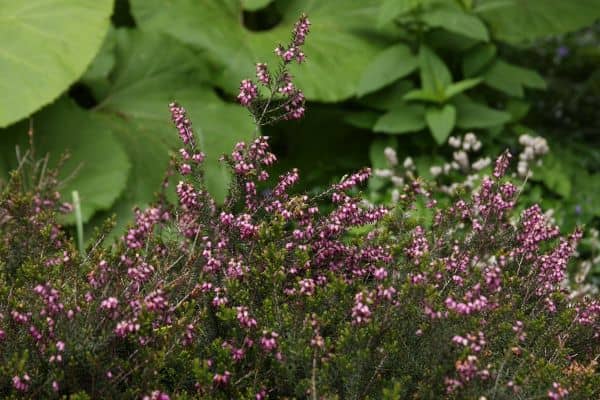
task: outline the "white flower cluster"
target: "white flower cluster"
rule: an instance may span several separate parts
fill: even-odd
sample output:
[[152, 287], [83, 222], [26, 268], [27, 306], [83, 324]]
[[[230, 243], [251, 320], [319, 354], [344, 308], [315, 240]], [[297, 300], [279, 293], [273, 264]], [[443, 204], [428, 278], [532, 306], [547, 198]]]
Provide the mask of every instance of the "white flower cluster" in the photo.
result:
[[415, 170], [415, 166], [411, 157], [407, 157], [402, 164], [404, 171], [403, 175], [397, 174], [397, 169], [399, 162], [396, 151], [390, 147], [386, 147], [384, 150], [384, 154], [389, 167], [385, 169], [374, 169], [374, 175], [383, 178], [388, 178], [393, 183], [394, 187], [391, 194], [392, 200], [394, 203], [398, 202], [400, 196], [400, 192], [399, 188], [403, 187], [405, 182], [405, 178], [414, 179], [413, 173]]
[[[492, 158], [485, 156], [476, 156], [482, 148], [482, 144], [475, 134], [471, 132], [461, 136], [449, 136], [448, 145], [454, 149], [452, 159], [440, 165], [432, 165], [429, 169], [430, 174], [436, 179], [438, 191], [454, 196], [460, 187], [471, 191], [476, 187], [481, 177], [479, 172], [492, 165]], [[412, 158], [408, 157], [400, 164], [396, 151], [390, 147], [385, 147], [384, 154], [388, 164], [388, 168], [382, 169], [375, 169], [374, 173], [377, 177], [388, 179], [393, 183], [392, 199], [395, 203], [400, 196], [400, 189], [404, 187], [405, 182], [409, 182], [416, 179], [416, 167]], [[519, 161], [517, 169], [519, 176], [524, 178], [531, 176], [531, 167], [533, 163], [541, 164], [540, 157], [550, 151], [547, 142], [543, 137], [534, 137], [524, 133], [519, 138], [519, 143], [524, 147], [518, 157]], [[452, 183], [448, 184], [443, 183], [440, 178], [444, 176], [448, 176], [455, 171], [464, 175], [464, 180], [458, 181], [454, 178]]]
[[474, 133], [470, 132], [461, 137], [457, 136], [451, 136], [448, 140], [448, 144], [457, 150], [453, 152], [453, 160], [445, 163], [441, 166], [435, 165], [430, 168], [430, 172], [434, 178], [444, 175], [448, 175], [453, 171], [459, 171], [467, 175], [463, 182], [454, 182], [449, 185], [440, 184], [439, 189], [443, 192], [449, 194], [454, 194], [461, 187], [474, 188], [475, 184], [479, 178], [477, 172], [485, 168], [491, 164], [491, 159], [488, 157], [481, 157], [472, 163], [470, 159], [482, 148], [482, 144]]
[[392, 167], [394, 167], [398, 165], [398, 160], [396, 151], [392, 148], [387, 146], [384, 150], [384, 154], [387, 160], [389, 165]]
[[519, 137], [519, 142], [524, 148], [519, 155], [519, 159], [517, 169], [519, 176], [524, 177], [530, 177], [532, 173], [530, 167], [533, 162], [537, 163], [537, 165], [541, 165], [541, 161], [540, 157], [548, 153], [549, 149], [546, 139], [539, 137], [533, 137], [527, 134], [524, 134]]

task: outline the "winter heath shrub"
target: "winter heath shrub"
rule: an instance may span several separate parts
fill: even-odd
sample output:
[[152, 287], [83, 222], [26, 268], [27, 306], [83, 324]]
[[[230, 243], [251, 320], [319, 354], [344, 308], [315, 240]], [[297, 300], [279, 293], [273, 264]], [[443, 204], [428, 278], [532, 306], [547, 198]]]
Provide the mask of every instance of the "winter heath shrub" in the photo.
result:
[[[369, 186], [369, 199], [374, 202], [395, 204], [399, 201], [402, 188], [406, 185], [412, 185], [414, 181], [419, 181], [426, 186], [433, 199], [443, 205], [448, 205], [462, 197], [471, 196], [479, 189], [483, 178], [491, 173], [493, 166], [492, 159], [483, 152], [481, 142], [473, 132], [460, 136], [449, 136], [448, 147], [452, 149], [452, 156], [450, 160], [427, 163], [413, 160], [410, 156], [400, 161], [394, 147], [386, 146], [381, 153], [385, 168], [375, 168]], [[598, 292], [598, 286], [594, 281], [594, 267], [600, 264], [600, 243], [597, 230], [592, 227], [588, 227], [576, 258], [569, 270], [571, 277], [577, 284], [576, 292]], [[518, 153], [516, 167], [510, 176], [516, 180], [521, 180], [521, 187], [529, 180], [535, 178], [540, 169], [545, 167], [543, 158], [550, 150], [547, 141], [542, 137], [524, 134], [519, 137], [520, 148]], [[514, 217], [531, 205], [531, 197], [525, 196], [513, 213]], [[548, 223], [556, 225], [555, 210], [550, 208], [543, 211]], [[426, 202], [418, 202], [421, 212], [425, 211]], [[563, 225], [562, 232], [566, 232]]]
[[[265, 136], [236, 146], [224, 159], [233, 176], [229, 195], [222, 206], [215, 203], [204, 187], [202, 169], [204, 157], [184, 108], [174, 102], [168, 107], [183, 144], [175, 160], [181, 181], [176, 185], [177, 204], [170, 204], [162, 194], [150, 208], [135, 210], [135, 222], [115, 244], [104, 243], [107, 230], [100, 230], [81, 253], [57, 222], [58, 214], [69, 209], [56, 195], [57, 175], [29, 156], [14, 174], [0, 196], [0, 396], [4, 398], [36, 398], [229, 399], [328, 398], [349, 399], [404, 398], [509, 399], [594, 399], [600, 395], [597, 360], [600, 353], [600, 301], [596, 295], [582, 295], [565, 286], [566, 268], [580, 238], [580, 230], [562, 238], [536, 205], [515, 216], [520, 191], [506, 176], [511, 154], [500, 155], [491, 174], [483, 177], [480, 188], [444, 207], [438, 206], [419, 178], [399, 188], [398, 203], [393, 209], [364, 205], [357, 190], [370, 176], [369, 168], [353, 173], [314, 198], [292, 192], [300, 172], [294, 169], [272, 181], [268, 168], [277, 161]], [[258, 125], [303, 116], [303, 94], [294, 86], [286, 65], [306, 58], [301, 49], [311, 24], [304, 15], [295, 26], [291, 44], [275, 49], [282, 62], [276, 74], [258, 63], [257, 82], [243, 80], [238, 101], [250, 110]], [[417, 201], [427, 204], [428, 215], [415, 214]]]

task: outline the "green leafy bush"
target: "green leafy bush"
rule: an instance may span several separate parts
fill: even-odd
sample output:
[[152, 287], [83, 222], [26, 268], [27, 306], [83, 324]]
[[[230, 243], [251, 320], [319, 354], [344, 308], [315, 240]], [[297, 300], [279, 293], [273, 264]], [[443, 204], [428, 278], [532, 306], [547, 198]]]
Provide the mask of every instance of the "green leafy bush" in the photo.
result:
[[[393, 22], [397, 28], [397, 42], [380, 53], [365, 70], [358, 87], [358, 96], [377, 92], [360, 102], [372, 110], [384, 110], [383, 114], [366, 111], [348, 117], [349, 121], [378, 132], [401, 134], [429, 130], [438, 144], [443, 144], [454, 129], [501, 129], [506, 124], [518, 122], [527, 112], [527, 105], [522, 100], [525, 88], [542, 89], [546, 87], [544, 79], [535, 71], [510, 63], [499, 54], [504, 42], [512, 43], [538, 37], [543, 32], [558, 32], [569, 25], [554, 25], [560, 14], [555, 13], [568, 10], [542, 6], [535, 1], [498, 3], [488, 2], [433, 1], [386, 1], [381, 9], [380, 22], [386, 28]], [[574, 20], [569, 22], [588, 20], [585, 13], [591, 9], [591, 4], [571, 3], [567, 8]], [[536, 9], [527, 25], [519, 18], [532, 10]], [[508, 25], [502, 21], [512, 17], [512, 24]], [[391, 84], [395, 85], [383, 91], [377, 91]], [[418, 80], [412, 78], [414, 72], [418, 72]], [[515, 37], [514, 32], [521, 32]]]
[[[377, 131], [397, 133], [430, 129], [440, 143], [453, 129], [487, 129], [504, 124], [514, 125], [528, 109], [521, 99], [525, 87], [539, 88], [544, 85], [537, 73], [523, 68], [524, 62], [508, 62], [502, 55], [501, 43], [515, 44], [581, 28], [598, 17], [597, 0], [571, 2], [540, 0], [515, 1], [383, 0], [313, 2], [306, 0], [281, 1], [201, 0], [150, 1], [118, 0], [111, 18], [112, 0], [73, 3], [53, 0], [26, 2], [8, 2], [0, 8], [2, 54], [0, 60], [3, 87], [8, 94], [0, 105], [0, 126], [12, 125], [2, 132], [2, 161], [0, 165], [4, 178], [15, 165], [14, 148], [32, 122], [38, 138], [38, 152], [56, 154], [56, 143], [70, 143], [71, 165], [79, 166], [76, 179], [66, 181], [61, 193], [81, 192], [83, 220], [98, 223], [108, 213], [116, 212], [121, 223], [133, 205], [148, 205], [168, 163], [167, 150], [177, 146], [166, 129], [163, 105], [177, 98], [192, 108], [207, 155], [206, 174], [208, 188], [220, 202], [225, 198], [228, 176], [216, 159], [238, 140], [248, 139], [253, 129], [240, 110], [232, 106], [238, 81], [252, 72], [252, 64], [286, 34], [288, 24], [301, 12], [307, 12], [318, 26], [307, 48], [312, 62], [303, 70], [291, 69], [309, 102], [336, 103], [323, 114], [314, 113], [315, 125], [329, 124], [332, 117], [340, 124], [345, 102], [359, 96], [369, 111], [345, 116], [354, 123]], [[80, 115], [79, 129], [63, 129], [60, 124], [64, 112]], [[350, 160], [332, 159], [332, 173], [348, 168]], [[360, 132], [336, 126], [337, 136], [360, 136]], [[103, 163], [94, 159], [96, 146], [107, 150]], [[330, 179], [326, 171], [316, 177], [319, 184]], [[360, 166], [366, 155], [355, 158], [352, 167]], [[278, 147], [295, 145], [294, 138]], [[94, 144], [82, 139], [94, 137]]]

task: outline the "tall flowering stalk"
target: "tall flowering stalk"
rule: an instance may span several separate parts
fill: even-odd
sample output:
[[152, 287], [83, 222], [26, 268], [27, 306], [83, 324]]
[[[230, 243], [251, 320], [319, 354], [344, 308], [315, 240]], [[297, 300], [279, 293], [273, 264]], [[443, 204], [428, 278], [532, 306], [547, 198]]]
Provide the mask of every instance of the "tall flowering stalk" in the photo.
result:
[[[250, 79], [243, 80], [240, 85], [240, 91], [237, 97], [238, 101], [252, 113], [256, 125], [259, 126], [273, 123], [280, 119], [300, 119], [305, 113], [305, 98], [303, 92], [294, 85], [293, 78], [288, 69], [289, 65], [294, 61], [300, 64], [304, 62], [306, 57], [303, 51], [303, 46], [310, 29], [311, 23], [306, 15], [302, 15], [296, 23], [292, 32], [291, 39], [287, 46], [279, 45], [275, 48], [275, 53], [280, 59], [279, 65], [275, 72], [271, 71], [265, 63], [256, 63], [256, 83]], [[267, 93], [263, 94], [260, 89], [263, 88]]]

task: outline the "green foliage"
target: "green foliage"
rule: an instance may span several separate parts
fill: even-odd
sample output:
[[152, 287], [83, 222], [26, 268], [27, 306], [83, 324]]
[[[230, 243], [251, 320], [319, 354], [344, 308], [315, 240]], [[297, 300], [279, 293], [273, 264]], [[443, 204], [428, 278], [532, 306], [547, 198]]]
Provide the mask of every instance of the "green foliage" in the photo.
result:
[[112, 0], [86, 0], [74, 2], [62, 0], [35, 0], [21, 1], [1, 0], [0, 6], [0, 84], [3, 95], [0, 99], [0, 127], [4, 127], [23, 118], [57, 98], [64, 90], [81, 76], [99, 48], [109, 25], [109, 19], [112, 8]]
[[[600, 52], [598, 44], [600, 37], [600, 24], [596, 24], [581, 31], [563, 36], [548, 38], [540, 42], [538, 46], [516, 53], [512, 57], [527, 60], [527, 67], [544, 71], [548, 90], [533, 97], [529, 113], [525, 121], [527, 125], [551, 139], [550, 145], [553, 152], [552, 169], [557, 172], [557, 178], [548, 177], [542, 166], [535, 172], [543, 176], [544, 199], [555, 208], [557, 219], [567, 225], [583, 224], [598, 227], [600, 204], [597, 200], [600, 187], [600, 143], [597, 133], [600, 128], [600, 121], [597, 117], [600, 96], [599, 73]], [[595, 265], [595, 274], [600, 277], [600, 263]], [[549, 187], [560, 188], [550, 191]]]
[[420, 105], [416, 104], [414, 105], [405, 105], [393, 109], [378, 119], [374, 127], [374, 132], [385, 132], [393, 134], [399, 134], [419, 131], [425, 127], [424, 114], [425, 116], [425, 108]]
[[519, 97], [524, 97], [524, 88], [545, 89], [546, 85], [542, 77], [537, 72], [510, 64], [500, 60], [496, 60], [485, 72], [483, 77], [486, 84], [491, 87], [505, 93], [510, 96]]
[[488, 43], [483, 43], [475, 46], [464, 55], [462, 61], [462, 70], [465, 77], [472, 77], [482, 70], [494, 60], [497, 53], [497, 48], [494, 44]]
[[458, 116], [456, 124], [458, 128], [467, 129], [474, 129], [489, 128], [501, 125], [511, 121], [512, 117], [508, 112], [495, 109], [474, 101], [463, 95], [464, 96], [457, 96], [452, 102], [456, 108]]
[[293, 71], [297, 85], [302, 87], [307, 99], [330, 102], [344, 100], [356, 94], [357, 84], [370, 61], [383, 49], [383, 44], [367, 34], [376, 19], [380, 0], [351, 1], [339, 0], [322, 1], [294, 0], [275, 3], [282, 18], [277, 26], [262, 32], [253, 32], [246, 29], [240, 19], [240, 2], [236, 0], [203, 0], [199, 1], [177, 0], [166, 3], [161, 0], [131, 0], [132, 11], [141, 29], [165, 32], [188, 44], [209, 52], [209, 57], [217, 62], [221, 71], [215, 78], [223, 88], [231, 93], [236, 93], [239, 81], [254, 74], [254, 64], [272, 52], [274, 43], [284, 42], [289, 37], [290, 27], [302, 12], [309, 15], [314, 28], [304, 50], [310, 58], [310, 63]]
[[[422, 91], [435, 98], [443, 101], [446, 88], [452, 83], [452, 77], [448, 69], [443, 61], [427, 46], [423, 45], [420, 49], [419, 54], [420, 76]], [[408, 94], [405, 98], [409, 96]]]
[[357, 95], [362, 96], [377, 90], [409, 74], [417, 68], [418, 63], [417, 58], [412, 53], [409, 47], [401, 43], [399, 43], [384, 50], [374, 58], [372, 62], [367, 67], [364, 72], [358, 85]]
[[480, 18], [465, 11], [455, 4], [457, 2], [436, 2], [433, 7], [422, 14], [422, 20], [429, 26], [435, 28], [441, 28], [464, 36], [475, 40], [487, 42], [490, 38], [487, 27]]
[[447, 104], [441, 108], [433, 107], [428, 108], [426, 112], [425, 117], [428, 126], [431, 131], [434, 138], [440, 144], [444, 143], [455, 125], [456, 119], [456, 108], [450, 104]]
[[73, 190], [79, 191], [82, 204], [81, 210], [84, 221], [88, 221], [96, 210], [108, 210], [125, 189], [131, 166], [125, 150], [110, 127], [94, 115], [82, 110], [74, 104], [72, 100], [64, 97], [37, 113], [31, 127], [26, 120], [13, 126], [3, 133], [4, 155], [7, 160], [14, 159], [15, 163], [8, 166], [12, 168], [16, 167], [15, 149], [17, 145], [22, 152], [28, 148], [27, 131], [31, 128], [34, 132], [33, 139], [35, 150], [39, 155], [49, 154], [49, 167], [53, 168], [58, 165], [62, 155], [66, 150], [70, 156], [66, 162], [62, 163], [62, 173], [61, 178], [64, 182], [61, 192], [64, 198], [70, 198]]
[[412, 11], [424, 2], [423, 0], [384, 0], [380, 10], [378, 21], [380, 25], [384, 25], [394, 20], [399, 16], [407, 13]]
[[[132, 206], [148, 204], [162, 181], [175, 143], [167, 133], [165, 104], [176, 99], [186, 104], [196, 122], [199, 144], [207, 155], [207, 188], [222, 201], [230, 178], [217, 159], [237, 141], [249, 137], [255, 131], [244, 118], [245, 111], [233, 103], [241, 79], [254, 75], [254, 62], [274, 63], [270, 55], [275, 43], [287, 41], [292, 23], [302, 11], [312, 19], [311, 36], [304, 47], [309, 62], [301, 68], [291, 67], [298, 87], [302, 87], [311, 108], [315, 102], [333, 103], [328, 113], [319, 113], [310, 129], [332, 126], [331, 139], [324, 139], [324, 131], [299, 138], [274, 128], [279, 146], [291, 149], [284, 156], [309, 166], [310, 148], [319, 147], [320, 172], [311, 171], [308, 181], [322, 184], [344, 169], [357, 167], [368, 158], [365, 150], [376, 135], [358, 138], [366, 130], [377, 134], [402, 135], [398, 145], [424, 159], [451, 135], [474, 129], [495, 149], [515, 145], [516, 135], [538, 125], [529, 123], [532, 98], [544, 96], [539, 92], [550, 85], [545, 75], [554, 68], [535, 64], [535, 57], [521, 57], [509, 46], [529, 44], [545, 36], [560, 34], [584, 27], [600, 16], [598, 0], [366, 0], [362, 1], [258, 0], [118, 0], [114, 8], [112, 0], [71, 2], [55, 0], [19, 2], [0, 0], [0, 86], [7, 95], [0, 102], [0, 126], [13, 125], [1, 131], [0, 181], [4, 181], [15, 162], [14, 144], [25, 142], [31, 118], [39, 154], [66, 150], [72, 155], [65, 170], [81, 166], [61, 191], [79, 190], [84, 220], [96, 223], [108, 214], [117, 213], [121, 225], [130, 215]], [[570, 191], [562, 178], [543, 178], [545, 202], [556, 196], [574, 203], [580, 187], [583, 199], [587, 197], [586, 185], [575, 184], [573, 167], [565, 168], [562, 156], [551, 169], [571, 177]], [[68, 122], [62, 128], [58, 122], [68, 106], [79, 122], [76, 128]], [[351, 145], [338, 147], [329, 144], [336, 139], [364, 148], [362, 158]], [[594, 87], [598, 75], [589, 74], [589, 87]], [[599, 170], [586, 166], [593, 181]], [[309, 137], [318, 144], [305, 145], [301, 139]], [[289, 132], [297, 132], [297, 125], [288, 124]], [[84, 145], [80, 139], [94, 137]]]
[[[531, 44], [533, 40], [583, 27], [600, 16], [600, 3], [596, 1], [569, 2], [519, 1], [480, 1], [409, 0], [403, 1], [384, 1], [380, 7], [379, 26], [382, 33], [394, 29], [397, 46], [413, 49], [418, 55], [418, 68], [376, 91], [359, 91], [358, 105], [346, 119], [349, 124], [378, 133], [402, 136], [394, 148], [402, 149], [403, 154], [412, 156], [425, 172], [432, 164], [431, 152], [447, 153], [447, 150], [432, 150], [432, 146], [443, 146], [450, 135], [458, 135], [474, 130], [487, 146], [498, 151], [519, 146], [517, 138], [524, 133], [545, 135], [554, 130], [557, 139], [549, 138], [551, 152], [558, 151], [534, 170], [534, 182], [539, 185], [538, 189], [524, 192], [523, 196], [530, 202], [539, 201], [554, 209], [556, 218], [568, 228], [578, 223], [594, 223], [593, 202], [587, 201], [585, 208], [581, 203], [599, 184], [588, 182], [589, 187], [575, 182], [585, 182], [590, 170], [594, 178], [600, 169], [597, 150], [573, 145], [568, 132], [561, 132], [543, 120], [564, 103], [575, 102], [564, 98], [590, 99], [597, 94], [590, 92], [594, 86], [593, 69], [579, 72], [580, 76], [591, 76], [585, 97], [567, 94], [552, 107], [540, 105], [535, 121], [530, 117], [536, 101], [543, 103], [546, 90], [562, 78], [557, 76], [553, 83], [539, 73], [550, 74], [556, 69], [557, 58], [553, 50], [548, 56], [546, 64], [536, 62], [543, 47], [533, 47], [526, 53], [510, 46]], [[390, 58], [388, 67], [384, 65], [385, 58], [377, 58], [377, 70], [366, 69], [364, 74], [373, 73], [370, 81], [385, 82], [374, 71], [397, 71], [402, 62]], [[587, 43], [585, 52], [566, 59], [598, 59], [592, 47], [599, 42], [587, 33], [581, 33], [581, 41]], [[573, 106], [572, 121], [580, 120]], [[425, 139], [423, 135], [427, 130], [432, 140]], [[588, 135], [586, 143], [597, 142]], [[588, 116], [586, 121], [595, 121], [596, 117]], [[579, 128], [592, 132], [593, 127]], [[412, 52], [406, 60], [413, 61]], [[380, 181], [373, 188], [382, 186]]]
[[500, 40], [515, 44], [542, 38], [549, 35], [555, 35], [577, 30], [594, 22], [600, 15], [599, 4], [597, 0], [581, 0], [573, 1], [551, 0], [478, 0], [475, 9], [484, 20], [490, 24], [495, 36]]
[[[394, 4], [384, 2], [381, 12], [393, 17], [381, 20], [393, 21], [404, 30], [397, 36], [402, 42], [398, 48], [407, 49], [406, 44], [418, 48], [418, 72], [420, 87], [409, 91], [403, 98], [407, 104], [432, 103], [438, 106], [427, 106], [425, 113], [420, 113], [418, 108], [398, 107], [381, 116], [372, 127], [375, 132], [398, 133], [417, 132], [427, 127], [437, 144], [442, 144], [455, 129], [495, 128], [502, 129], [508, 122], [514, 122], [504, 110], [495, 108], [503, 96], [480, 87], [485, 85], [507, 95], [503, 100], [508, 103], [512, 97], [524, 97], [524, 88], [545, 89], [545, 81], [534, 71], [508, 63], [499, 56], [497, 50], [498, 38], [488, 33], [486, 22], [471, 6], [470, 2], [464, 3], [462, 7], [455, 1], [401, 1]], [[360, 88], [366, 82], [378, 82], [369, 86], [369, 90], [358, 90], [359, 97], [372, 91], [395, 76], [389, 73], [383, 78], [376, 73], [383, 71], [398, 71], [398, 79], [404, 78], [413, 70], [405, 67], [413, 61], [411, 53], [402, 63], [390, 55], [383, 58], [384, 53], [372, 62], [373, 67], [366, 69]], [[442, 33], [453, 40], [439, 41]], [[458, 62], [462, 65], [461, 71], [455, 68]], [[473, 94], [472, 98], [466, 98], [465, 93]], [[409, 120], [402, 124], [403, 117]], [[371, 106], [371, 99], [366, 105]], [[424, 122], [418, 123], [419, 117]]]

